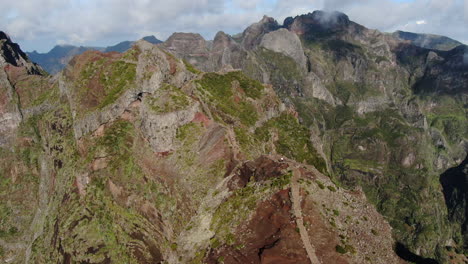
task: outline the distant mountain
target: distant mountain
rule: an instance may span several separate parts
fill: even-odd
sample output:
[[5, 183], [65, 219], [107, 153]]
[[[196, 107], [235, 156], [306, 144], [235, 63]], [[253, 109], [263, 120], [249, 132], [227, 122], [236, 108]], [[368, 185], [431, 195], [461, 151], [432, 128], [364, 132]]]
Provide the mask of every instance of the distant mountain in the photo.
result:
[[[106, 47], [104, 51], [107, 52], [115, 51], [120, 52], [124, 52], [129, 49], [130, 49], [134, 41], [124, 41], [112, 46]], [[157, 44], [162, 43], [162, 41], [153, 36], [147, 36], [142, 39], [153, 44]]]
[[441, 50], [449, 50], [454, 48], [462, 44], [462, 43], [453, 39], [443, 36], [431, 34], [424, 34], [416, 33], [401, 31], [397, 31], [393, 33], [393, 36], [402, 40], [406, 40], [411, 41], [411, 43], [417, 46], [425, 48]]
[[[39, 53], [35, 51], [31, 52], [25, 52], [28, 56], [33, 62], [37, 63], [42, 66], [45, 70], [51, 74], [54, 74], [58, 72], [63, 69], [74, 56], [81, 54], [88, 50], [96, 50], [104, 52], [109, 52], [113, 51], [120, 52], [124, 52], [130, 48], [135, 41], [123, 41], [113, 46], [103, 47], [90, 47], [67, 45], [57, 45], [47, 53]], [[156, 44], [163, 42], [159, 40], [154, 36], [147, 36], [143, 38], [143, 39], [151, 43]]]

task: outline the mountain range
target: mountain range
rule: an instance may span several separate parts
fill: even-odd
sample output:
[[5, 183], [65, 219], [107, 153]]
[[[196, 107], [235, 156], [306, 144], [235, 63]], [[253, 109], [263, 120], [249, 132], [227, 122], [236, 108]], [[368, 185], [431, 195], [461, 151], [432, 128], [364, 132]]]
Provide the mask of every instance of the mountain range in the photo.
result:
[[[27, 56], [34, 62], [39, 64], [46, 71], [51, 74], [55, 74], [62, 70], [74, 56], [81, 54], [89, 50], [95, 50], [103, 52], [124, 52], [129, 49], [135, 41], [124, 41], [115, 45], [106, 47], [88, 47], [68, 45], [58, 45], [53, 48], [47, 53], [39, 53], [36, 51], [30, 52], [26, 52]], [[150, 43], [157, 44], [162, 42], [153, 36], [147, 36], [142, 38]]]
[[281, 24], [267, 15], [234, 37], [221, 31], [210, 41], [195, 33], [175, 33], [165, 41], [156, 45], [141, 39], [123, 53], [88, 50], [72, 58], [64, 69], [51, 76], [35, 63], [4, 32], [0, 34], [0, 260], [9, 263], [365, 263], [468, 263], [467, 175], [468, 131], [468, 47], [442, 37], [399, 32], [393, 34], [383, 33], [353, 22], [344, 13], [316, 11], [287, 19]]

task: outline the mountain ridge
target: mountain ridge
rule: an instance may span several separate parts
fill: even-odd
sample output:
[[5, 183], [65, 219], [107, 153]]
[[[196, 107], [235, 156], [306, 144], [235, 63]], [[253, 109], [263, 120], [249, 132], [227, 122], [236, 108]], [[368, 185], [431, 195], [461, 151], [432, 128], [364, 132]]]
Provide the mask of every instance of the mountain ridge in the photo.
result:
[[18, 263], [76, 262], [107, 263], [119, 260], [140, 263], [241, 263], [308, 263], [315, 256], [324, 263], [403, 263], [407, 261], [438, 263], [466, 263], [466, 194], [455, 187], [463, 175], [468, 149], [467, 108], [467, 73], [464, 46], [447, 51], [426, 49], [354, 23], [345, 14], [318, 12], [285, 19], [286, 29], [267, 16], [235, 38], [220, 31], [212, 42], [192, 33], [177, 33], [158, 46], [141, 40], [123, 54], [88, 51], [73, 58], [65, 69], [56, 76], [38, 75], [4, 63], [1, 70], [0, 125], [0, 134], [8, 139], [0, 142], [0, 197], [0, 256]]
[[[56, 74], [66, 66], [73, 56], [79, 55], [88, 50], [96, 50], [106, 52], [123, 52], [131, 48], [131, 47], [135, 41], [123, 41], [115, 45], [106, 47], [91, 47], [68, 45], [69, 44], [61, 45], [57, 45], [50, 50], [49, 52], [45, 53], [38, 53], [37, 51], [27, 52], [26, 53], [31, 60], [37, 63], [42, 66], [45, 70], [51, 74]], [[143, 39], [151, 43], [156, 44], [163, 42], [159, 40], [154, 36], [147, 36], [142, 38]]]

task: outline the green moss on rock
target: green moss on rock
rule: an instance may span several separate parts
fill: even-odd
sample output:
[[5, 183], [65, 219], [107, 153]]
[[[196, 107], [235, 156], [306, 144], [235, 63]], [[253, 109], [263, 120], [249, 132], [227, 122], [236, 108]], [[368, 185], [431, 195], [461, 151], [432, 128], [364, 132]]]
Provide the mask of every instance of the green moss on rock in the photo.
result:
[[270, 120], [261, 127], [257, 128], [255, 132], [257, 139], [262, 142], [268, 141], [272, 137], [274, 132], [278, 134], [278, 139], [275, 143], [277, 152], [285, 156], [298, 161], [307, 163], [315, 166], [319, 171], [324, 172], [326, 171], [325, 162], [317, 153], [310, 140], [309, 130], [300, 124], [296, 118], [290, 114], [284, 113], [278, 117]]

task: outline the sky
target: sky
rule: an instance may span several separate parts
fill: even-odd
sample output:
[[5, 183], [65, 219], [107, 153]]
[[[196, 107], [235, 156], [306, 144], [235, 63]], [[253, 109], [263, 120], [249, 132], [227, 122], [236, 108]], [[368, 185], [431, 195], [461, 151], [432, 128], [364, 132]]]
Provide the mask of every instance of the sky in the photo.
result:
[[265, 15], [273, 17], [281, 24], [286, 17], [299, 15], [319, 10], [340, 11], [346, 13], [350, 19], [367, 27], [387, 32], [398, 30], [444, 35], [468, 44], [468, 0], [13, 0], [0, 0], [1, 9], [3, 13], [0, 17], [0, 30], [5, 32], [26, 51], [48, 52], [56, 44], [67, 44], [89, 46], [109, 46], [125, 40], [136, 40], [148, 35], [155, 35], [158, 39], [165, 40], [174, 32], [192, 32], [199, 33], [207, 39], [212, 39], [219, 30], [231, 34], [242, 32], [247, 26], [259, 20]]

